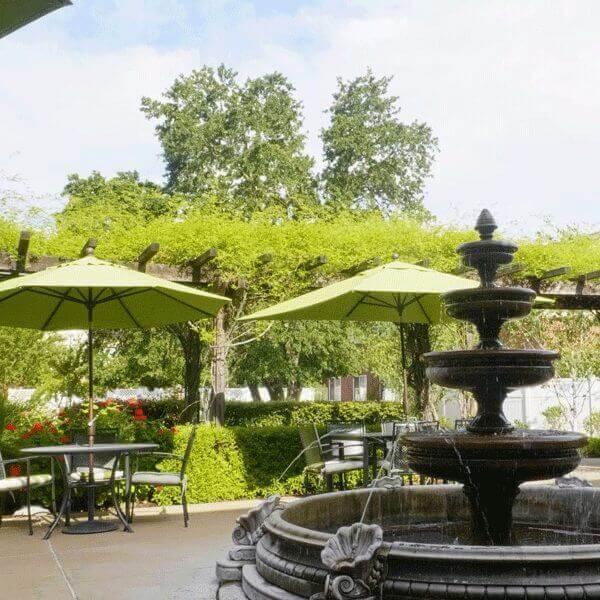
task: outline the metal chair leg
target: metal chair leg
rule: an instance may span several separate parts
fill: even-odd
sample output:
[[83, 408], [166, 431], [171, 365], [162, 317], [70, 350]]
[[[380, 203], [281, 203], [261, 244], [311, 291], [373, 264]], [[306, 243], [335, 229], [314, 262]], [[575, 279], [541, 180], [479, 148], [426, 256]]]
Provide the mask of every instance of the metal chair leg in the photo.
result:
[[130, 488], [130, 494], [131, 496], [129, 504], [130, 506], [130, 512], [127, 519], [130, 524], [134, 523], [133, 522], [134, 516], [134, 509], [135, 505], [136, 493], [137, 489], [132, 485]]
[[182, 503], [184, 522], [184, 527], [188, 528], [189, 517], [187, 504], [186, 489], [186, 485], [184, 484], [183, 483], [182, 488], [181, 499]]
[[325, 476], [327, 488], [328, 493], [329, 492], [333, 492], [333, 475], [327, 475]]

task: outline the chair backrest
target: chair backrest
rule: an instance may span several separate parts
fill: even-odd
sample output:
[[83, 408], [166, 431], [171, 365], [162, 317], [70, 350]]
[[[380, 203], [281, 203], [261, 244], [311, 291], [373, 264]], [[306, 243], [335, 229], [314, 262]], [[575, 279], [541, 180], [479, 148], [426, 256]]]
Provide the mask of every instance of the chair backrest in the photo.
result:
[[[65, 462], [70, 471], [74, 471], [81, 467], [88, 467], [89, 463], [89, 454], [78, 454], [74, 455], [65, 456]], [[94, 453], [94, 467], [106, 469], [112, 469], [116, 457], [114, 453]], [[95, 431], [95, 443], [113, 443], [117, 441], [118, 431], [115, 429], [100, 429]], [[71, 432], [70, 436], [73, 443], [79, 445], [87, 445], [88, 441], [88, 434], [87, 430], [76, 430]]]
[[305, 459], [307, 466], [309, 466], [324, 463], [323, 452], [316, 426], [313, 422], [308, 424], [299, 425], [299, 433], [304, 452]]
[[417, 431], [438, 431], [440, 427], [439, 421], [419, 421], [417, 424]]
[[186, 447], [184, 453], [181, 465], [181, 477], [185, 476], [185, 473], [195, 439], [197, 431], [197, 424], [194, 424], [190, 433]]
[[[365, 433], [365, 428], [364, 423], [355, 422], [353, 423], [331, 423], [327, 424], [327, 432], [331, 434], [328, 438], [331, 441], [335, 441], [335, 432], [360, 433]], [[341, 440], [343, 447], [343, 454], [344, 458], [360, 456], [362, 457], [363, 453], [363, 444], [361, 441], [349, 440]], [[339, 458], [340, 456], [339, 448], [333, 443], [331, 454], [333, 458]]]
[[454, 423], [454, 428], [457, 429], [462, 429], [466, 427], [471, 421], [471, 419], [456, 419]]

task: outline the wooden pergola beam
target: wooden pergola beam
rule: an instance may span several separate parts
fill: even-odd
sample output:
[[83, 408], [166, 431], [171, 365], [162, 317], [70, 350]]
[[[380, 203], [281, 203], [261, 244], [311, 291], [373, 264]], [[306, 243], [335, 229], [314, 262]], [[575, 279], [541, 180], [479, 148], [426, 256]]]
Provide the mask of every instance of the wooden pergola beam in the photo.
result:
[[318, 255], [318, 256], [300, 263], [297, 268], [308, 271], [313, 270], [322, 266], [328, 263], [328, 259], [326, 255]]
[[98, 242], [96, 238], [89, 238], [84, 245], [80, 253], [80, 257], [83, 257], [87, 255], [93, 255], [94, 251], [97, 246]]
[[498, 276], [502, 277], [512, 275], [522, 271], [525, 269], [525, 265], [522, 263], [516, 263], [500, 267], [497, 272]]
[[152, 242], [141, 252], [139, 256], [137, 261], [138, 265], [138, 271], [142, 272], [146, 272], [146, 268], [148, 263], [154, 258], [160, 249], [160, 245], [156, 242]]
[[343, 269], [341, 272], [347, 275], [353, 275], [358, 273], [362, 271], [379, 265], [382, 260], [380, 256], [374, 256], [376, 257], [369, 258], [346, 269]]
[[21, 273], [25, 271], [29, 249], [30, 242], [32, 233], [28, 230], [23, 230], [20, 234], [18, 245], [17, 252], [16, 268], [15, 269], [17, 273]]
[[576, 294], [582, 294], [584, 290], [585, 284], [589, 281], [595, 280], [600, 278], [600, 270], [597, 270], [582, 274], [569, 280], [576, 283]]
[[530, 275], [526, 277], [531, 283], [532, 288], [538, 293], [540, 292], [541, 282], [550, 279], [562, 276], [567, 274], [571, 272], [571, 267], [566, 266], [562, 266], [543, 272], [540, 276]]
[[217, 257], [217, 248], [211, 247], [197, 257], [188, 261], [188, 265], [191, 266], [192, 273], [191, 274], [191, 279], [192, 283], [197, 284], [201, 283], [201, 273], [202, 269], [205, 265]]

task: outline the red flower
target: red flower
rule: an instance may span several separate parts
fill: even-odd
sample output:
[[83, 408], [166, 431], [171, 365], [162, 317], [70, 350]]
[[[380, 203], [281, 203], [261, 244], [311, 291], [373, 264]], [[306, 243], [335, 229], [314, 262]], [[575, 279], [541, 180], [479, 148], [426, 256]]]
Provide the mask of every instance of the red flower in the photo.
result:
[[127, 402], [128, 406], [134, 408], [132, 407], [137, 407], [139, 404], [138, 400], [136, 399], [129, 399]]
[[163, 428], [159, 428], [157, 433], [159, 434], [157, 435], [163, 435], [165, 434], [167, 430]]
[[135, 409], [134, 414], [137, 416], [142, 416], [144, 413], [143, 408], [140, 407]]
[[97, 405], [99, 408], [103, 408], [109, 405], [107, 401], [101, 401], [97, 403]]
[[12, 476], [17, 477], [21, 475], [22, 471], [22, 469], [20, 465], [14, 464], [9, 466], [9, 475]]
[[12, 432], [16, 431], [16, 426], [14, 424], [10, 423], [8, 424], [7, 424], [5, 428], [10, 431]]
[[59, 440], [60, 443], [62, 444], [66, 444], [70, 443], [70, 437], [67, 435], [63, 435]]
[[30, 439], [29, 438], [31, 434], [30, 432], [25, 432], [27, 433], [22, 434], [21, 438], [24, 440]]
[[43, 430], [43, 428], [44, 428], [42, 424], [38, 422], [36, 422], [33, 426], [31, 432], [33, 433], [37, 433]]
[[136, 415], [134, 416], [134, 420], [140, 421], [144, 421], [148, 419], [147, 415], [140, 414], [142, 415]]
[[173, 434], [177, 434], [179, 431], [180, 430], [176, 427], [174, 425], [171, 429], [171, 431]]

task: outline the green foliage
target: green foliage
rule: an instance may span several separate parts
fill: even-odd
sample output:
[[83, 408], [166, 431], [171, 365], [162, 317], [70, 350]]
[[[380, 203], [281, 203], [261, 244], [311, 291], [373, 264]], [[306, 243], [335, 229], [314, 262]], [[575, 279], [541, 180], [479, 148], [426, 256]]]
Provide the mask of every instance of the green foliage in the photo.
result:
[[39, 331], [5, 327], [0, 327], [0, 385], [4, 394], [9, 387], [36, 387], [44, 377], [47, 369], [48, 363], [59, 351], [56, 344], [56, 336], [45, 334]]
[[551, 429], [564, 429], [567, 424], [567, 416], [565, 408], [561, 406], [556, 405], [548, 408], [544, 411], [542, 413], [548, 424]]
[[288, 386], [289, 395], [298, 395], [303, 387], [321, 385], [328, 377], [359, 371], [359, 366], [357, 349], [351, 333], [352, 324], [334, 322], [294, 321], [290, 322], [276, 322], [268, 333], [254, 342], [235, 349], [232, 359], [233, 379], [242, 384], [258, 386], [266, 385], [272, 394]]
[[584, 456], [591, 458], [600, 458], [600, 437], [590, 437], [586, 446], [583, 451]]
[[269, 74], [240, 83], [235, 72], [222, 65], [216, 70], [206, 67], [176, 79], [160, 100], [142, 99], [142, 109], [150, 119], [157, 120], [156, 132], [162, 146], [168, 175], [168, 189], [197, 197], [193, 202], [207, 203], [207, 195], [216, 198], [213, 203], [218, 209], [248, 216], [256, 211], [267, 210], [286, 218], [318, 207], [311, 173], [312, 161], [305, 153], [302, 126], [301, 104], [293, 98], [294, 88], [281, 73]]
[[225, 421], [228, 426], [245, 426], [296, 425], [304, 423], [315, 423], [320, 426], [329, 423], [340, 423], [363, 422], [371, 425], [385, 421], [401, 420], [403, 416], [402, 406], [398, 403], [388, 402], [281, 402], [260, 404], [254, 403], [242, 403], [228, 402], [225, 406]]
[[165, 328], [161, 329], [105, 331], [96, 335], [95, 344], [102, 349], [98, 357], [96, 382], [104, 389], [132, 386], [145, 386], [151, 389], [158, 387], [173, 387], [183, 384], [183, 358], [179, 342]]
[[81, 245], [73, 247], [68, 242], [78, 236], [86, 239], [92, 235], [100, 240], [112, 234], [118, 235], [129, 227], [148, 222], [162, 216], [173, 218], [183, 201], [179, 196], [165, 194], [159, 186], [147, 181], [140, 181], [138, 172], [123, 172], [108, 180], [95, 170], [87, 179], [76, 174], [70, 175], [63, 193], [67, 198], [67, 203], [62, 211], [56, 215], [56, 223], [58, 234], [58, 249], [61, 253], [70, 252], [79, 252]]
[[594, 412], [584, 421], [584, 428], [587, 433], [591, 436], [598, 436], [600, 433], [600, 412]]
[[422, 203], [424, 183], [430, 172], [438, 144], [427, 124], [414, 122], [408, 125], [399, 120], [398, 98], [389, 94], [390, 77], [376, 78], [369, 68], [366, 74], [348, 82], [338, 79], [338, 86], [332, 106], [328, 111], [331, 117], [331, 124], [321, 132], [324, 149], [325, 167], [323, 174], [327, 204], [337, 210], [359, 209], [376, 210], [384, 214], [406, 212], [421, 216], [427, 215]]
[[[196, 439], [190, 457], [187, 471], [188, 481], [187, 496], [190, 503], [230, 500], [248, 497], [248, 486], [246, 481], [242, 454], [237, 445], [234, 432], [228, 428], [203, 425], [198, 428]], [[180, 502], [177, 490], [167, 487], [158, 492], [154, 498], [159, 504], [171, 504]], [[175, 437], [174, 453], [183, 455], [192, 427], [182, 427]], [[167, 459], [160, 464], [161, 470], [178, 472], [181, 467], [179, 460]]]

